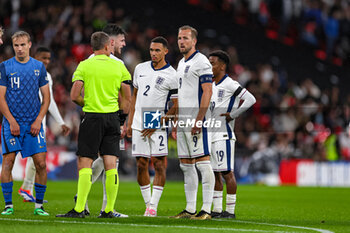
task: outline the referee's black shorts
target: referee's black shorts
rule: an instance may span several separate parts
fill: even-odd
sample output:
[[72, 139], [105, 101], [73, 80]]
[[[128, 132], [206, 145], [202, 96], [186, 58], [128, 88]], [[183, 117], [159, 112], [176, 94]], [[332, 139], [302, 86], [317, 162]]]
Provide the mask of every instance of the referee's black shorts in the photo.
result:
[[84, 117], [81, 122], [79, 129], [78, 142], [78, 148], [77, 155], [83, 157], [88, 157], [94, 160], [98, 157], [99, 152], [101, 156], [106, 155], [113, 155], [118, 156], [119, 150], [120, 130], [120, 126], [119, 119], [117, 113], [85, 113]]

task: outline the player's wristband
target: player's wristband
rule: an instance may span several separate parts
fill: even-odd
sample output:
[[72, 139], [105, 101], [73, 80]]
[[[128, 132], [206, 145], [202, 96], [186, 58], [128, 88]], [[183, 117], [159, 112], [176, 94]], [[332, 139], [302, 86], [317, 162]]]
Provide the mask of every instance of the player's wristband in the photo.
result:
[[132, 85], [132, 81], [130, 80], [126, 80], [121, 83], [123, 83], [128, 85]]
[[125, 122], [128, 115], [128, 114], [123, 113], [123, 110], [119, 110], [117, 113], [119, 118], [120, 124], [120, 125], [124, 125]]

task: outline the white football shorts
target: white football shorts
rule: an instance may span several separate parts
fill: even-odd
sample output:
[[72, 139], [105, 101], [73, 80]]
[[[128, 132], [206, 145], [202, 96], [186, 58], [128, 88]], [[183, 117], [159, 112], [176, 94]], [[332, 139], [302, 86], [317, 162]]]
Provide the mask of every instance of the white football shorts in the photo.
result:
[[233, 171], [234, 167], [234, 152], [235, 140], [220, 140], [212, 143], [211, 157], [210, 158], [211, 164], [214, 172], [231, 171]]
[[168, 139], [166, 130], [158, 130], [152, 134], [150, 138], [146, 136], [146, 138], [142, 137], [141, 131], [133, 129], [132, 134], [132, 156], [135, 157], [144, 157], [149, 158], [152, 156], [156, 157], [159, 156], [167, 156], [168, 154]]
[[191, 132], [190, 132], [185, 131], [180, 129], [182, 128], [178, 128], [177, 135], [177, 147], [178, 155], [179, 159], [186, 158], [195, 158], [210, 154], [210, 145], [211, 147], [210, 138], [210, 133], [206, 131], [208, 130], [203, 127], [201, 133], [195, 135], [191, 135]]

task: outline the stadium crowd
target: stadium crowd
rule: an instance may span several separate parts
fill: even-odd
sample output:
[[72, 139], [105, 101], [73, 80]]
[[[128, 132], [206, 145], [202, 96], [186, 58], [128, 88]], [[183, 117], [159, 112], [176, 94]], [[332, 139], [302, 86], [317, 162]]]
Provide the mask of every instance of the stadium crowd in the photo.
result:
[[[350, 160], [350, 141], [348, 124], [350, 120], [350, 94], [341, 95], [336, 76], [333, 80], [333, 86], [321, 90], [310, 77], [303, 77], [303, 82], [297, 82], [289, 78], [287, 73], [280, 71], [274, 63], [258, 64], [254, 67], [248, 67], [241, 63], [234, 45], [225, 46], [214, 44], [215, 40], [198, 40], [198, 49], [206, 55], [220, 47], [229, 53], [232, 63], [229, 75], [256, 96], [257, 103], [237, 121], [235, 130], [237, 137], [237, 156], [270, 157], [275, 161], [285, 158], [307, 158], [320, 161], [341, 159]], [[47, 137], [48, 145], [62, 146], [68, 150], [76, 150], [76, 145], [81, 112], [70, 100], [69, 95], [72, 74], [79, 62], [91, 54], [89, 39], [93, 32], [101, 29], [108, 22], [116, 23], [127, 31], [126, 44], [122, 58], [131, 74], [138, 63], [148, 60], [149, 41], [157, 35], [165, 36], [169, 42], [169, 53], [166, 59], [174, 66], [181, 57], [176, 42], [177, 25], [160, 27], [154, 20], [144, 20], [157, 16], [157, 10], [139, 9], [133, 14], [131, 10], [110, 1], [99, 1], [89, 0], [69, 2], [70, 1], [45, 2], [33, 0], [25, 1], [2, 1], [0, 9], [0, 22], [5, 28], [4, 45], [0, 49], [0, 60], [3, 61], [13, 56], [10, 37], [12, 33], [19, 29], [27, 30], [32, 36], [33, 45], [32, 52], [39, 46], [46, 46], [53, 50], [52, 62], [48, 68], [54, 81], [54, 91], [55, 99], [65, 121], [72, 131], [69, 137], [60, 136], [60, 126], [55, 123], [53, 119], [48, 118], [48, 128]], [[261, 24], [265, 27], [273, 27], [282, 35], [297, 35], [308, 43], [345, 60], [349, 53], [349, 4], [344, 1], [222, 1], [218, 4], [208, 1], [193, 1], [186, 1], [192, 5], [199, 5], [229, 13], [233, 10], [237, 19], [252, 21], [250, 25], [254, 23]], [[297, 8], [289, 8], [284, 4], [301, 5]], [[277, 27], [275, 23], [281, 19], [284, 26]], [[279, 6], [288, 11], [279, 11], [277, 2], [284, 3]], [[290, 34], [297, 25], [296, 34]]]
[[299, 44], [309, 46], [317, 52], [316, 56], [321, 59], [327, 59], [337, 65], [344, 65], [349, 63], [350, 45], [350, 2], [346, 0], [236, 0], [232, 1], [228, 0], [217, 1], [189, 0], [189, 4], [201, 7], [210, 11], [219, 11], [232, 16], [235, 22], [242, 25], [247, 25], [255, 28], [260, 27], [266, 31], [266, 36], [272, 39], [280, 39], [284, 44], [293, 45]]

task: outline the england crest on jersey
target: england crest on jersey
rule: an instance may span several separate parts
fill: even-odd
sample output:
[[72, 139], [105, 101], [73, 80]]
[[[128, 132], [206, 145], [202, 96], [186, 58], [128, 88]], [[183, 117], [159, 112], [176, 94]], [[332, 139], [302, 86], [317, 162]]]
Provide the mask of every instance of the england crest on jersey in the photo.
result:
[[221, 89], [221, 90], [218, 91], [218, 102], [222, 102], [223, 100], [224, 95], [225, 91]]
[[186, 65], [184, 72], [185, 74], [188, 73], [190, 66], [189, 64], [187, 67]]
[[162, 85], [165, 79], [164, 78], [159, 76], [160, 77], [157, 77], [156, 81], [156, 85], [160, 85], [158, 86]]
[[160, 89], [160, 88], [164, 82], [165, 78], [158, 76], [160, 77], [157, 77], [155, 85], [155, 88]]

